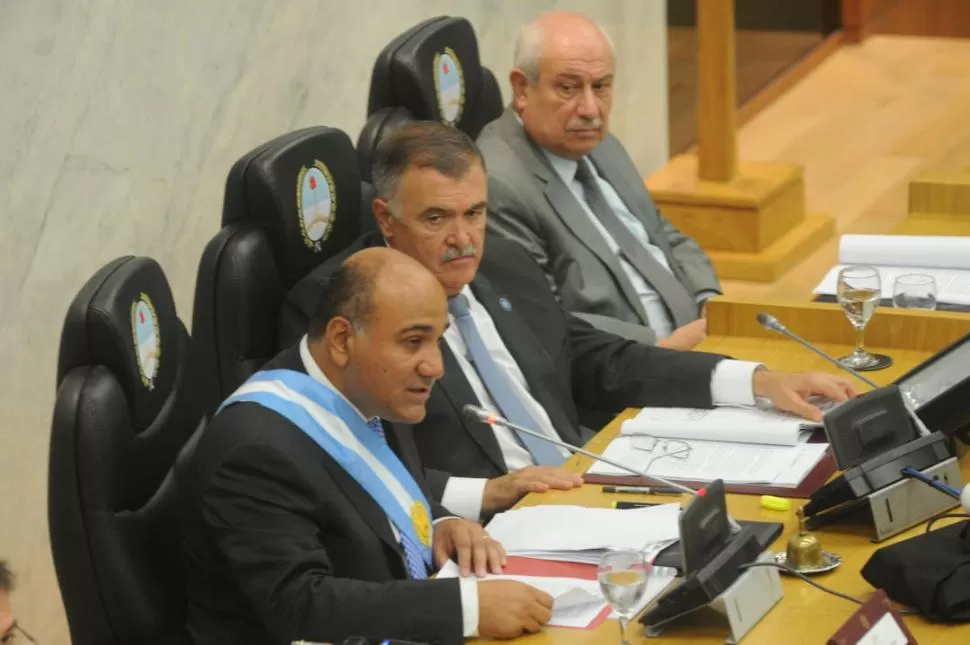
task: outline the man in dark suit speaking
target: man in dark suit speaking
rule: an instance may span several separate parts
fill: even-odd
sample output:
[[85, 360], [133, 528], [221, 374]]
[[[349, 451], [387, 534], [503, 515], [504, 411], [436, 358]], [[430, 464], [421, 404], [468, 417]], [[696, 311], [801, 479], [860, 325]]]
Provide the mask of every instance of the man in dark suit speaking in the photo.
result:
[[434, 383], [443, 373], [439, 342], [449, 319], [442, 286], [416, 261], [391, 249], [369, 249], [350, 258], [332, 274], [306, 336], [249, 379], [220, 407], [178, 477], [188, 606], [188, 629], [199, 645], [289, 643], [296, 640], [338, 643], [348, 637], [397, 638], [424, 642], [461, 643], [466, 636], [510, 637], [537, 630], [551, 618], [552, 597], [529, 586], [511, 581], [479, 581], [475, 578], [427, 580], [432, 567], [454, 557], [464, 573], [500, 572], [506, 554], [477, 524], [452, 516], [438, 504], [430, 503], [420, 484], [387, 444], [381, 419], [419, 424]]
[[[563, 450], [534, 438], [469, 420], [461, 413], [465, 404], [481, 405], [524, 426], [574, 444], [588, 440], [579, 423], [576, 404], [613, 415], [627, 407], [662, 406], [709, 408], [718, 404], [754, 404], [757, 395], [780, 407], [818, 420], [822, 413], [804, 398], [815, 393], [841, 401], [854, 393], [849, 379], [821, 374], [791, 374], [771, 372], [754, 363], [728, 360], [718, 355], [670, 350], [629, 340], [598, 329], [578, 317], [565, 313], [538, 265], [518, 242], [486, 237], [486, 177], [484, 163], [474, 143], [464, 133], [439, 123], [403, 125], [380, 144], [373, 171], [377, 194], [373, 207], [382, 234], [360, 238], [346, 253], [362, 247], [388, 245], [415, 258], [436, 275], [449, 297], [450, 325], [443, 338], [444, 374], [432, 392], [422, 423], [396, 429], [402, 451], [415, 447], [424, 466], [429, 487], [449, 510], [470, 518], [507, 508], [527, 492], [576, 486], [582, 481], [559, 468], [567, 455]], [[321, 281], [340, 261], [340, 256], [314, 270], [289, 293], [281, 320], [281, 340], [289, 342], [306, 332], [308, 314], [319, 297]]]

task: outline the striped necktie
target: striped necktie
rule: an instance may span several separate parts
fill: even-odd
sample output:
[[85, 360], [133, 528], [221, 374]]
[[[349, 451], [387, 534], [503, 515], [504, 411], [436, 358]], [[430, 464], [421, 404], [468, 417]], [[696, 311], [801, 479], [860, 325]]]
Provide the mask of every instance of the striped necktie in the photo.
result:
[[[513, 423], [537, 432], [541, 432], [539, 424], [513, 389], [510, 381], [491, 356], [472, 317], [468, 300], [462, 293], [449, 299], [449, 310], [455, 318], [461, 335], [468, 349], [472, 363], [493, 400], [505, 417]], [[554, 445], [528, 434], [516, 433], [521, 443], [530, 453], [536, 464], [550, 466], [561, 466], [566, 460]]]

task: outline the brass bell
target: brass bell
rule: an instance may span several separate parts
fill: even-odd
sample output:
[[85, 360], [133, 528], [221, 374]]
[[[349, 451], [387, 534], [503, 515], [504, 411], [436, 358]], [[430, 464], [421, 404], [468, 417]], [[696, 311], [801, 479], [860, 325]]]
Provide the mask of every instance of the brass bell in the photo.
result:
[[807, 532], [803, 510], [799, 509], [797, 513], [799, 524], [799, 532], [790, 539], [787, 546], [786, 563], [796, 570], [809, 569], [819, 567], [823, 564], [824, 558], [820, 540]]

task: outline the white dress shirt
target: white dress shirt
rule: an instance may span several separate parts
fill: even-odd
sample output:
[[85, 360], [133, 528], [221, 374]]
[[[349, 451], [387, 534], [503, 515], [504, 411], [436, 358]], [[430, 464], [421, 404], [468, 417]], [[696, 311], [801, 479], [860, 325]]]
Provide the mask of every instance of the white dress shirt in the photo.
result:
[[[664, 339], [670, 336], [674, 329], [673, 321], [660, 296], [621, 252], [618, 244], [592, 211], [586, 200], [584, 188], [576, 176], [579, 161], [562, 158], [543, 149], [543, 152], [556, 172], [575, 197], [610, 249], [617, 257], [624, 272], [634, 288], [646, 313], [649, 325], [659, 339]], [[612, 186], [601, 176], [589, 159], [584, 157], [581, 162], [587, 164], [597, 182], [608, 204], [631, 233], [663, 267], [672, 272], [667, 257], [659, 247], [651, 243], [649, 236], [642, 222], [631, 212]], [[696, 300], [700, 303], [718, 293], [714, 291], [706, 291], [697, 295]]]
[[[488, 312], [466, 285], [461, 292], [468, 300], [472, 318], [488, 351], [502, 372], [508, 377], [513, 389], [539, 424], [535, 430], [556, 438], [560, 436], [552, 424], [547, 412], [531, 394], [524, 375], [503, 341]], [[716, 405], [755, 405], [752, 385], [753, 372], [761, 364], [734, 360], [723, 360], [717, 364], [711, 379], [712, 399]], [[449, 478], [444, 490], [441, 503], [446, 509], [476, 522], [480, 517], [486, 479], [458, 477]], [[470, 361], [468, 351], [453, 316], [449, 315], [450, 325], [443, 336], [477, 397], [481, 406], [500, 416], [501, 412], [491, 398], [482, 380]], [[512, 431], [507, 428], [491, 425], [509, 472], [534, 464], [531, 453], [519, 443]], [[559, 448], [565, 456], [569, 454], [565, 449]]]
[[[464, 637], [473, 637], [478, 635], [479, 610], [477, 580], [473, 575], [468, 577], [459, 577], [459, 586], [462, 611], [463, 633]], [[300, 342], [299, 349], [301, 359], [307, 374], [341, 396], [360, 417], [365, 422], [369, 421], [360, 412], [332, 383], [319, 367], [309, 351], [308, 340], [305, 335]], [[396, 540], [400, 541], [400, 534], [393, 522], [389, 520], [389, 524]], [[443, 520], [453, 518], [444, 517], [434, 520], [433, 525]]]

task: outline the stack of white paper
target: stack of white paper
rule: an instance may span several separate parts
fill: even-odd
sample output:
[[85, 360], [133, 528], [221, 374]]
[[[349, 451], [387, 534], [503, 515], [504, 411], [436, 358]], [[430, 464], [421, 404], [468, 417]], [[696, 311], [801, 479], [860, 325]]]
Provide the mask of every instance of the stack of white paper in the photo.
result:
[[596, 564], [608, 549], [645, 549], [659, 543], [669, 543], [679, 539], [679, 505], [675, 503], [639, 509], [625, 510], [552, 505], [528, 507], [497, 514], [487, 526], [492, 538], [500, 542], [510, 555], [542, 559]]
[[644, 408], [634, 417], [623, 422], [620, 434], [627, 435], [647, 434], [658, 437], [692, 440], [771, 444], [792, 446], [805, 441], [814, 429], [821, 427], [792, 414], [774, 409], [764, 409], [748, 407], [720, 407], [712, 409], [671, 408]]
[[[583, 628], [590, 624], [606, 606], [598, 581], [576, 578], [568, 578], [510, 575], [493, 575], [489, 574], [482, 580], [515, 580], [546, 592], [554, 599], [552, 618], [548, 624], [551, 626]], [[636, 611], [637, 613], [664, 590], [675, 578], [675, 570], [662, 567], [654, 567], [648, 578], [647, 588]], [[459, 568], [453, 561], [448, 561], [436, 576], [440, 578], [459, 577]]]
[[965, 305], [970, 303], [970, 237], [962, 236], [849, 235], [843, 235], [840, 241], [839, 264], [831, 269], [815, 289], [816, 294], [831, 296], [837, 294], [837, 275], [845, 265], [872, 265], [880, 271], [883, 299], [892, 299], [895, 278], [907, 273], [923, 273], [933, 276], [937, 285], [937, 298], [940, 302]]
[[[680, 457], [664, 456], [662, 450], [645, 451], [636, 448], [638, 437], [620, 436], [613, 440], [604, 453], [604, 457], [646, 473], [668, 479], [703, 482], [721, 479], [726, 483], [757, 484], [794, 488], [810, 473], [825, 454], [829, 444], [803, 444], [788, 446], [689, 440], [682, 442], [689, 447], [689, 452], [680, 452]], [[630, 475], [627, 471], [596, 461], [587, 472], [599, 475]]]

